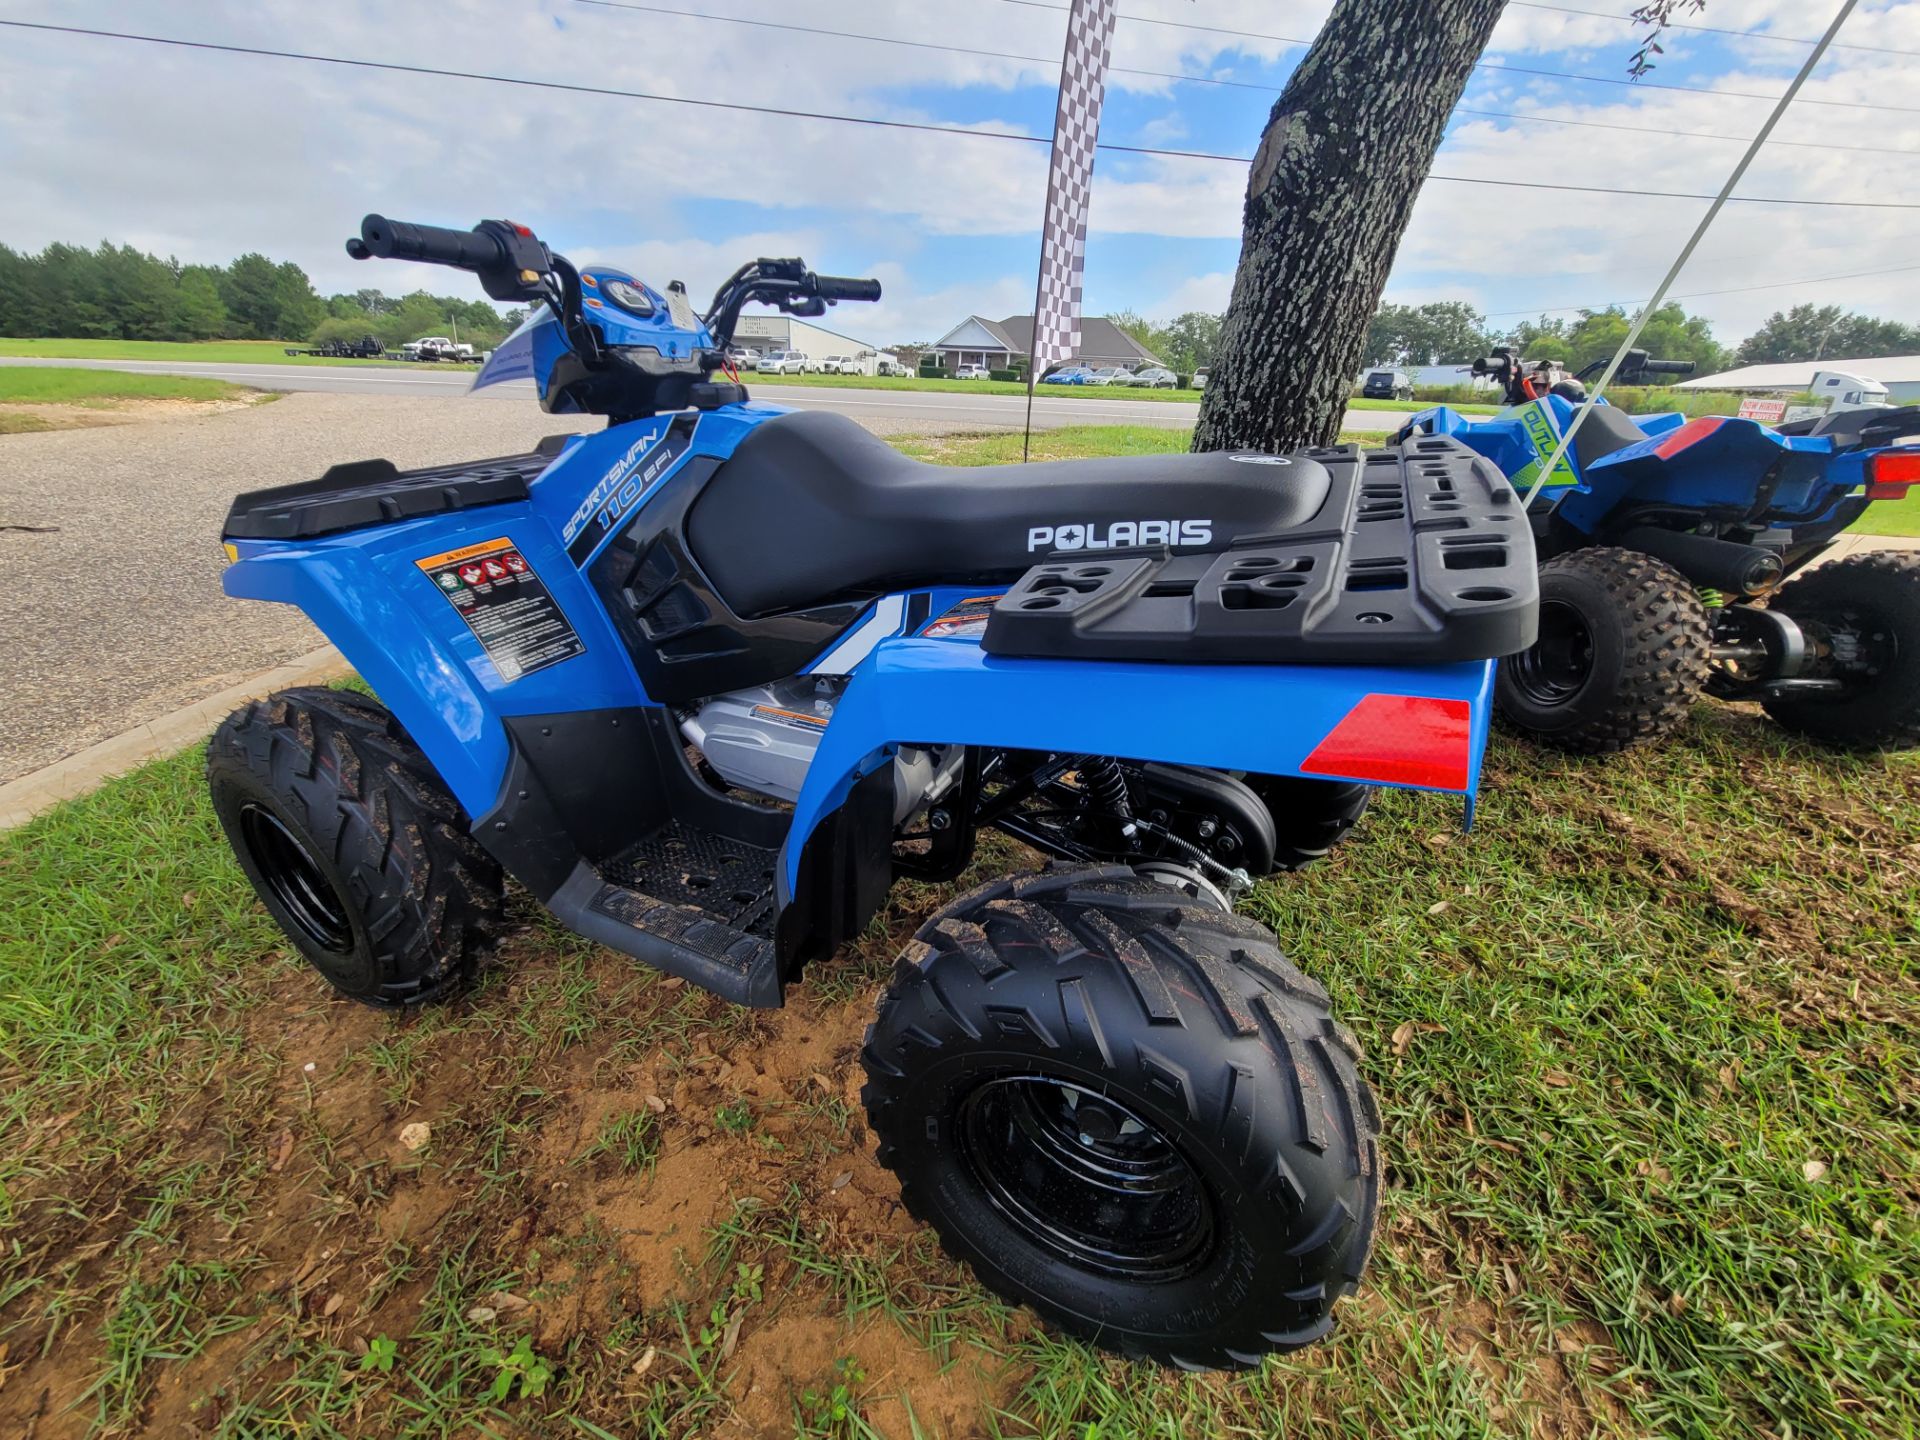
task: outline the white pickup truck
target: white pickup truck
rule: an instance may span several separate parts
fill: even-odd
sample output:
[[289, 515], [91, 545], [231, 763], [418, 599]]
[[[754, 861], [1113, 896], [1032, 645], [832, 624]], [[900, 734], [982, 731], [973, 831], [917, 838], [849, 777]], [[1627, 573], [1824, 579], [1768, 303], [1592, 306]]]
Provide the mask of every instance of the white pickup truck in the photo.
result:
[[458, 343], [447, 337], [436, 336], [420, 338], [406, 343], [400, 348], [409, 358], [422, 361], [457, 360], [474, 360], [475, 352], [471, 345]]

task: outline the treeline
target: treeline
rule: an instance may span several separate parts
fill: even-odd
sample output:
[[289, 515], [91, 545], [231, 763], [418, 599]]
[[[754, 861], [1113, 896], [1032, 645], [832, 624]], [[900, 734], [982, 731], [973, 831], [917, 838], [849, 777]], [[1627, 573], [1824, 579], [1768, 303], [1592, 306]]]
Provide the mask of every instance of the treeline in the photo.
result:
[[[1622, 307], [1582, 310], [1575, 317], [1526, 320], [1503, 332], [1489, 327], [1481, 314], [1463, 302], [1436, 302], [1420, 306], [1384, 305], [1373, 318], [1368, 333], [1364, 365], [1464, 365], [1501, 344], [1530, 359], [1558, 359], [1575, 370], [1612, 356], [1626, 337], [1632, 318]], [[1693, 361], [1700, 376], [1742, 365], [1920, 354], [1920, 328], [1840, 309], [1802, 304], [1774, 314], [1752, 335], [1731, 349], [1717, 342], [1706, 317], [1688, 314], [1680, 304], [1671, 301], [1652, 313], [1636, 344], [1657, 358]]]
[[487, 302], [418, 292], [398, 299], [371, 288], [322, 299], [301, 266], [249, 252], [225, 266], [189, 265], [104, 242], [96, 251], [57, 243], [34, 255], [0, 245], [0, 335], [21, 338], [95, 338], [174, 341], [253, 339], [312, 342], [373, 336], [390, 347], [424, 335], [458, 333], [458, 338], [484, 349], [496, 345], [518, 317], [502, 315]]

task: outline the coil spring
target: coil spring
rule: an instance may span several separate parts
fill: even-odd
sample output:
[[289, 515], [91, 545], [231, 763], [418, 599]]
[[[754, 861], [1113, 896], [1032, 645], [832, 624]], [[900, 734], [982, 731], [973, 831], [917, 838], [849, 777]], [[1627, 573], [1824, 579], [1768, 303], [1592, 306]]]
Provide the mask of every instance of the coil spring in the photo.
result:
[[1700, 602], [1705, 608], [1712, 609], [1724, 608], [1726, 602], [1726, 597], [1722, 591], [1709, 587], [1701, 587], [1696, 591]]
[[1113, 757], [1090, 757], [1080, 765], [1080, 776], [1083, 786], [1098, 805], [1112, 815], [1121, 819], [1130, 819], [1132, 815], [1126, 780], [1119, 763]]

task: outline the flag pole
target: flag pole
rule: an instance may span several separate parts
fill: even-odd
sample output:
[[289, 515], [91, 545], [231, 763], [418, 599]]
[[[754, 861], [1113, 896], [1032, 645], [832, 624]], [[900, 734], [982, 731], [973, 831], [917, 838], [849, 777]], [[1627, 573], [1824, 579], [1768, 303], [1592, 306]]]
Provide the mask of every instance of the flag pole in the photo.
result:
[[[1087, 212], [1095, 150], [1117, 11], [1117, 0], [1071, 0], [1066, 28], [1041, 233], [1034, 310], [1031, 318], [1022, 462], [1030, 460], [1034, 403], [1040, 367], [1056, 358], [1056, 348], [1070, 352], [1078, 348]], [[1057, 285], [1049, 310], [1048, 279], [1051, 270]], [[1043, 319], [1049, 320], [1044, 361], [1042, 343]], [[1061, 327], [1050, 323], [1057, 312]]]

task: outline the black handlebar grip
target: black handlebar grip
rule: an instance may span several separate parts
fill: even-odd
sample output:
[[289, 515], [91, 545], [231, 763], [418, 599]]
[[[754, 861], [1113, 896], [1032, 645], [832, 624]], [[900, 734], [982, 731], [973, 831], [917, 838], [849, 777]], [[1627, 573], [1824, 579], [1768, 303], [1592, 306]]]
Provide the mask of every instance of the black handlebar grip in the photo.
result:
[[817, 293], [821, 298], [829, 300], [867, 301], [879, 301], [882, 292], [879, 280], [837, 277], [820, 275], [816, 277]]
[[1675, 374], [1691, 374], [1697, 366], [1694, 361], [1650, 359], [1644, 362], [1639, 368], [1648, 373]]
[[476, 271], [498, 265], [503, 259], [503, 246], [497, 237], [477, 230], [461, 231], [442, 227], [394, 221], [372, 213], [364, 218], [357, 250], [353, 241], [348, 242], [349, 253], [357, 258], [371, 257], [420, 261]]

